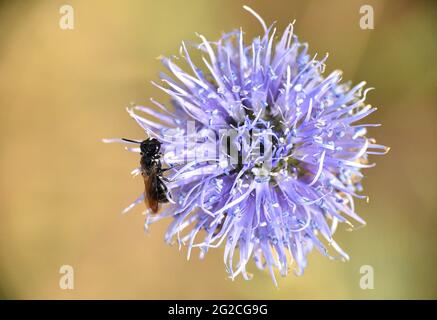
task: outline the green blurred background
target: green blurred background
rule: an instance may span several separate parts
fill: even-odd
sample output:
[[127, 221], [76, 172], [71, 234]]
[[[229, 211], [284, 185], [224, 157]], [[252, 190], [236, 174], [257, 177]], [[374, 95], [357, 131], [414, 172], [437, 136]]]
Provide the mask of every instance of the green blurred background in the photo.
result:
[[[285, 1], [102, 1], [68, 1], [75, 11], [75, 29], [68, 31], [59, 29], [59, 8], [65, 1], [5, 1], [0, 3], [0, 141], [1, 198], [0, 207], [0, 297], [5, 298], [43, 299], [96, 298], [296, 299], [313, 298], [332, 299], [437, 298], [436, 201], [437, 74], [436, 59], [437, 7], [434, 2], [389, 0]], [[242, 26], [251, 38], [262, 31], [257, 21], [241, 7], [244, 3], [250, 5], [269, 23], [276, 20], [281, 28], [296, 18], [295, 30], [301, 40], [310, 42], [310, 54], [330, 52], [327, 72], [338, 68], [344, 70], [344, 80], [365, 81], [376, 89], [369, 94], [368, 101], [379, 108], [370, 120], [384, 124], [370, 134], [393, 149], [386, 157], [374, 157], [377, 167], [368, 171], [364, 185], [371, 202], [357, 201], [358, 212], [369, 222], [367, 226], [351, 233], [340, 227], [336, 235], [341, 245], [351, 256], [351, 262], [330, 261], [314, 251], [304, 276], [279, 279], [279, 288], [274, 287], [267, 273], [249, 267], [255, 275], [253, 281], [228, 280], [222, 260], [223, 249], [211, 251], [203, 262], [195, 254], [190, 262], [185, 259], [185, 252], [164, 244], [163, 235], [168, 221], [154, 225], [150, 233], [144, 235], [141, 209], [124, 216], [119, 213], [142, 189], [141, 179], [131, 179], [129, 172], [139, 160], [116, 145], [101, 144], [102, 137], [142, 137], [142, 132], [124, 111], [130, 102], [147, 103], [149, 96], [166, 102], [166, 97], [150, 84], [163, 69], [156, 56], [177, 54], [181, 40], [196, 40], [195, 32], [200, 32], [213, 41], [223, 32]], [[359, 7], [365, 4], [373, 5], [375, 12], [375, 30], [359, 29]], [[75, 272], [75, 290], [59, 289], [60, 265], [72, 265]], [[375, 290], [362, 290], [359, 285], [361, 265], [373, 265], [375, 276]]]

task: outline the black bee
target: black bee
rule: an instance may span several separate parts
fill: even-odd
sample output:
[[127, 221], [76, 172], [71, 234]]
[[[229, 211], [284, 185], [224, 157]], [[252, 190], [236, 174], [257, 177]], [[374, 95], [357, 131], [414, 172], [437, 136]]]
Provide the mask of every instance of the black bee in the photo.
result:
[[125, 141], [140, 144], [141, 156], [140, 164], [141, 166], [141, 171], [144, 181], [145, 188], [144, 193], [144, 200], [146, 205], [151, 209], [153, 213], [157, 213], [159, 203], [165, 203], [169, 201], [167, 197], [168, 189], [163, 181], [164, 177], [162, 175], [164, 171], [171, 169], [171, 168], [162, 169], [160, 158], [162, 154], [160, 152], [161, 144], [156, 138], [149, 138], [141, 142], [127, 139], [122, 139]]

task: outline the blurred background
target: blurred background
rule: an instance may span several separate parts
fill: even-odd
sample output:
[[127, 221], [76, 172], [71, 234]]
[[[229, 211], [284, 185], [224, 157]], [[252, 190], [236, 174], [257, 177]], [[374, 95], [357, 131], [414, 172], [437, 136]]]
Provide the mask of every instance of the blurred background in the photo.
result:
[[[27, 299], [86, 299], [90, 298], [151, 299], [336, 299], [437, 298], [437, 203], [436, 199], [437, 75], [437, 7], [435, 2], [387, 0], [283, 1], [146, 1], [72, 0], [67, 3], [63, 1], [0, 1], [0, 175], [0, 297]], [[268, 274], [250, 266], [255, 278], [251, 281], [227, 279], [223, 263], [223, 249], [211, 251], [203, 261], [194, 256], [187, 262], [185, 252], [165, 244], [162, 238], [169, 220], [154, 225], [148, 234], [144, 234], [142, 208], [123, 216], [119, 213], [143, 190], [142, 180], [130, 177], [130, 170], [137, 165], [138, 158], [117, 145], [106, 145], [100, 142], [103, 137], [143, 137], [143, 133], [125, 111], [130, 102], [146, 104], [151, 96], [164, 102], [168, 99], [150, 84], [163, 69], [156, 56], [177, 54], [181, 40], [196, 40], [195, 32], [201, 32], [211, 40], [218, 39], [222, 32], [242, 26], [250, 38], [262, 32], [257, 20], [241, 8], [243, 4], [251, 5], [269, 24], [275, 20], [281, 29], [296, 18], [295, 31], [301, 40], [310, 42], [310, 54], [330, 52], [327, 72], [338, 68], [344, 70], [344, 80], [364, 81], [377, 89], [368, 94], [368, 102], [380, 108], [370, 120], [384, 125], [369, 132], [377, 141], [393, 148], [387, 156], [374, 158], [377, 167], [367, 171], [364, 186], [371, 203], [357, 201], [358, 212], [369, 224], [351, 233], [342, 228], [337, 231], [336, 239], [352, 258], [349, 262], [330, 261], [315, 251], [309, 256], [309, 265], [303, 277], [290, 276], [279, 280], [279, 288], [274, 287]], [[75, 17], [74, 31], [59, 29], [59, 8], [65, 4], [73, 5]], [[360, 6], [372, 4], [375, 14], [375, 30], [360, 30]], [[59, 285], [61, 265], [71, 265], [74, 269], [74, 290], [61, 290]], [[374, 290], [362, 290], [359, 285], [361, 265], [374, 267]]]

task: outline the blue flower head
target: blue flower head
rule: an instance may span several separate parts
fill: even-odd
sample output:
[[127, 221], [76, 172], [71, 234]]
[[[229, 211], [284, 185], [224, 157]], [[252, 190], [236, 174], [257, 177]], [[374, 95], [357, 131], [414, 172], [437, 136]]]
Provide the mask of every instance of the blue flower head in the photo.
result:
[[[357, 193], [361, 191], [362, 169], [375, 166], [368, 161], [368, 154], [384, 154], [389, 150], [366, 136], [368, 127], [378, 126], [374, 124], [364, 124], [360, 121], [377, 109], [365, 103], [367, 91], [364, 81], [352, 87], [347, 83], [341, 83], [341, 71], [335, 71], [327, 76], [323, 75], [327, 55], [321, 60], [309, 57], [307, 44], [298, 42], [291, 23], [281, 35], [272, 24], [270, 28], [251, 8], [244, 7], [259, 20], [264, 30], [263, 35], [246, 43], [242, 29], [224, 35], [216, 42], [211, 42], [201, 35], [199, 44], [192, 49], [182, 42], [179, 57], [161, 59], [169, 73], [161, 75], [161, 83], [155, 85], [171, 97], [172, 106], [168, 108], [152, 99], [153, 108], [137, 106], [127, 110], [149, 137], [157, 139], [162, 143], [162, 165], [170, 168], [165, 175], [169, 202], [159, 214], [146, 214], [145, 228], [164, 217], [172, 219], [165, 236], [167, 242], [188, 246], [188, 258], [194, 248], [198, 248], [201, 258], [212, 248], [224, 246], [224, 259], [227, 271], [232, 279], [240, 273], [246, 280], [252, 277], [246, 270], [252, 257], [259, 268], [268, 268], [275, 284], [275, 268], [283, 277], [287, 275], [291, 266], [299, 276], [307, 266], [307, 255], [314, 247], [327, 257], [347, 260], [348, 256], [332, 238], [338, 225], [342, 223], [352, 226], [366, 223], [354, 211], [354, 198], [367, 198]], [[142, 195], [126, 211], [144, 200]], [[201, 59], [201, 63], [195, 64], [194, 57]], [[139, 148], [128, 149], [140, 153]], [[141, 167], [134, 172], [141, 173]]]

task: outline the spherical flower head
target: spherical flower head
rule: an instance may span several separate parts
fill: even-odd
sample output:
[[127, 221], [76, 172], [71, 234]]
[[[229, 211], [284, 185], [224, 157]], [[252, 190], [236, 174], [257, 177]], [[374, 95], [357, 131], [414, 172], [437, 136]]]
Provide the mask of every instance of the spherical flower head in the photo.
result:
[[[153, 100], [154, 108], [137, 106], [127, 110], [149, 136], [157, 139], [162, 143], [163, 164], [169, 168], [165, 178], [170, 202], [159, 214], [147, 214], [145, 226], [167, 217], [173, 219], [165, 236], [167, 242], [188, 246], [188, 258], [195, 247], [199, 249], [201, 258], [212, 248], [224, 247], [224, 259], [227, 271], [232, 279], [240, 273], [246, 280], [252, 278], [246, 268], [252, 257], [259, 268], [268, 268], [276, 285], [275, 268], [285, 277], [292, 265], [297, 275], [302, 274], [307, 264], [307, 255], [315, 247], [324, 255], [332, 258], [349, 259], [332, 237], [338, 225], [342, 223], [352, 226], [366, 223], [355, 213], [354, 198], [367, 198], [358, 194], [361, 190], [362, 169], [373, 167], [368, 161], [368, 154], [384, 154], [389, 150], [366, 136], [366, 128], [378, 125], [364, 124], [360, 121], [377, 109], [365, 104], [366, 93], [364, 81], [352, 87], [347, 83], [341, 83], [341, 72], [335, 71], [323, 77], [326, 57], [320, 60], [309, 57], [307, 43], [300, 43], [294, 33], [292, 23], [279, 35], [273, 24], [269, 28], [252, 9], [244, 7], [259, 20], [264, 30], [263, 35], [246, 44], [243, 31], [239, 30], [223, 35], [217, 42], [211, 42], [199, 35], [200, 43], [191, 50], [182, 42], [180, 57], [161, 59], [170, 72], [161, 76], [162, 84], [154, 84], [170, 96], [173, 107], [168, 108]], [[193, 51], [201, 57], [202, 63], [194, 64]], [[141, 195], [127, 210], [144, 200]]]

